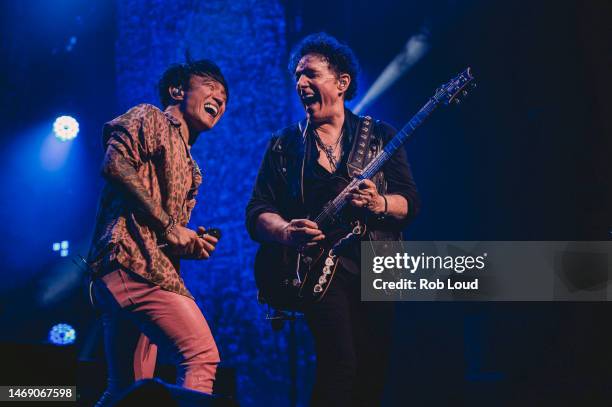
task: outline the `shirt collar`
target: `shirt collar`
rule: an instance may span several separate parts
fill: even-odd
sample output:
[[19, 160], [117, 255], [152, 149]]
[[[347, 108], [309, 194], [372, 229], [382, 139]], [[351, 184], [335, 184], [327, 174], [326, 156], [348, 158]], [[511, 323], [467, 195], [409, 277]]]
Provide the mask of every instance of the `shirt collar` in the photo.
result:
[[343, 125], [344, 127], [346, 141], [351, 145], [359, 122], [359, 116], [355, 115], [352, 111], [345, 107], [345, 120]]
[[181, 126], [181, 122], [175, 117], [170, 113], [166, 111], [163, 112], [167, 119], [170, 121], [172, 125], [176, 127], [180, 127]]

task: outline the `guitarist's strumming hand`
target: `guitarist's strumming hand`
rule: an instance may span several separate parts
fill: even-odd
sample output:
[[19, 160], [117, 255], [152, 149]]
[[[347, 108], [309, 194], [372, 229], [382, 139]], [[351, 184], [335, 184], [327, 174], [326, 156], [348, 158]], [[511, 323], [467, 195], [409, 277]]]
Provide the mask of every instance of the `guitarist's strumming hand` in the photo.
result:
[[375, 214], [382, 214], [385, 210], [385, 199], [379, 194], [375, 185], [370, 179], [364, 179], [358, 186], [350, 190], [350, 204], [359, 208], [365, 208]]
[[316, 245], [320, 241], [325, 239], [325, 236], [316, 223], [307, 219], [294, 219], [285, 224], [281, 231], [281, 239], [284, 245], [302, 248], [311, 247]]

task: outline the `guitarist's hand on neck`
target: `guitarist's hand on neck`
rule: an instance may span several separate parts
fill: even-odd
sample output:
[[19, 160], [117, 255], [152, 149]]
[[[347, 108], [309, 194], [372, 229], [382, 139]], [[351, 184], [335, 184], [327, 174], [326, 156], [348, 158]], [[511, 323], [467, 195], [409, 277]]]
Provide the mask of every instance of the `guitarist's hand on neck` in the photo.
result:
[[360, 208], [365, 208], [378, 215], [385, 213], [385, 198], [379, 194], [375, 185], [371, 180], [364, 180], [356, 187], [350, 190], [350, 204], [355, 207]]
[[274, 213], [263, 213], [257, 218], [256, 229], [257, 233], [260, 238], [265, 241], [280, 243], [287, 246], [296, 247], [310, 247], [325, 239], [325, 236], [316, 223], [307, 219], [294, 219], [288, 222], [279, 215]]
[[367, 209], [374, 214], [379, 215], [390, 216], [399, 220], [404, 219], [408, 214], [408, 202], [402, 195], [392, 194], [385, 194], [384, 197], [378, 193], [376, 186], [371, 180], [365, 179], [356, 187], [351, 190], [350, 199], [350, 204], [355, 207]]

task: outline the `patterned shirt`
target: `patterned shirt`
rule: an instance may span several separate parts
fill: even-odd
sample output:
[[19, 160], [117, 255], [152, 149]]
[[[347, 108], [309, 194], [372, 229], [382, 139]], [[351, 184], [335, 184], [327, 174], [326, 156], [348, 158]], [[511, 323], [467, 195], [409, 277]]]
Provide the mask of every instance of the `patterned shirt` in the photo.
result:
[[202, 180], [200, 170], [192, 158], [187, 145], [181, 134], [181, 123], [170, 114], [148, 104], [141, 104], [131, 109], [126, 113], [105, 124], [103, 132], [103, 141], [106, 151], [102, 174], [108, 180], [101, 194], [89, 260], [95, 274], [104, 274], [120, 266], [137, 274], [166, 290], [193, 298], [185, 286], [179, 271], [179, 256], [173, 255], [158, 247], [164, 240], [158, 237], [164, 226], [160, 224], [160, 219], [174, 218], [178, 225], [187, 225], [195, 202], [195, 197]]

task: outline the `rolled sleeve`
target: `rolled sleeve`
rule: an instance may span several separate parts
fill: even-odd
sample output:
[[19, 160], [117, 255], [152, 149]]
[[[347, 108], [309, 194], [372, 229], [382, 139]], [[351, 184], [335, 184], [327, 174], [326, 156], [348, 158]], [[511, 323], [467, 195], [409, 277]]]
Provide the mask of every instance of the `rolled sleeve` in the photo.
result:
[[277, 138], [273, 137], [268, 144], [264, 157], [260, 166], [254, 187], [249, 201], [246, 208], [246, 227], [250, 237], [255, 241], [260, 241], [256, 233], [256, 222], [258, 217], [263, 213], [275, 213], [280, 215], [278, 204], [280, 185], [281, 181], [279, 176], [275, 170], [272, 148]]
[[153, 106], [146, 104], [141, 104], [131, 109], [124, 114], [105, 124], [103, 131], [103, 142], [107, 154], [115, 152], [127, 160], [136, 170], [157, 151], [162, 145], [164, 141], [157, 128], [157, 123], [164, 122], [163, 113]]
[[[410, 168], [405, 147], [402, 145], [382, 168], [387, 184], [386, 193], [403, 196], [406, 200], [408, 204], [408, 214], [401, 222], [402, 229], [420, 212], [421, 203], [417, 187]], [[393, 138], [397, 131], [392, 126], [382, 123], [385, 144]]]

